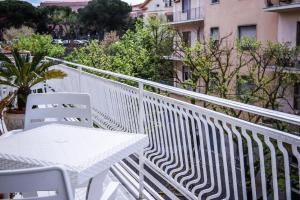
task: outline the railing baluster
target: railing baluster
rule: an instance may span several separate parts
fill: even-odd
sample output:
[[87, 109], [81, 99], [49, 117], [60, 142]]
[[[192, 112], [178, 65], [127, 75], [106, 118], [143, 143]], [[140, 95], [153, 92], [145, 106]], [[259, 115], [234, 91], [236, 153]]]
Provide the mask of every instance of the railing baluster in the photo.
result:
[[[140, 82], [138, 83], [139, 91], [139, 132], [143, 134], [144, 134], [144, 115], [145, 117], [144, 108], [144, 96], [143, 92], [144, 88], [144, 84]], [[142, 199], [143, 199], [144, 181], [144, 151], [143, 149], [139, 156], [139, 163], [140, 167], [139, 176], [139, 198]]]
[[79, 88], [79, 92], [82, 92], [82, 86], [81, 84], [82, 80], [81, 82], [82, 74], [82, 68], [83, 67], [79, 66], [77, 68], [79, 72], [78, 84]]

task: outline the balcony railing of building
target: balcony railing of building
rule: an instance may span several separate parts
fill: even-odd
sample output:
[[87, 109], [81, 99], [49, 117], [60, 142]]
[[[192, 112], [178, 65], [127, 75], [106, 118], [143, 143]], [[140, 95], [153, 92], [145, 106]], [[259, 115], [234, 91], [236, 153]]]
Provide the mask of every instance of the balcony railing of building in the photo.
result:
[[272, 11], [278, 9], [284, 9], [284, 8], [288, 9], [292, 9], [299, 8], [300, 6], [300, 0], [267, 0], [266, 3], [266, 8], [264, 9]]
[[[91, 98], [93, 118], [96, 125], [103, 128], [113, 130], [120, 130], [132, 133], [142, 132], [149, 136], [149, 145], [145, 150], [143, 158], [146, 162], [145, 179], [146, 198], [181, 200], [182, 199], [299, 199], [300, 183], [300, 137], [292, 134], [234, 117], [200, 106], [192, 104], [170, 97], [171, 95], [190, 97], [200, 101], [227, 108], [238, 110], [291, 124], [300, 127], [300, 117], [293, 115], [193, 92], [133, 77], [52, 58], [46, 58], [62, 63], [53, 67], [64, 70], [68, 75], [65, 79], [47, 81], [49, 87], [56, 91], [89, 93]], [[132, 155], [127, 159], [113, 167], [112, 171], [133, 194], [138, 191], [138, 155]], [[146, 86], [153, 88], [153, 92], [146, 90]]]
[[184, 11], [179, 11], [173, 12], [171, 16], [174, 16], [172, 17], [168, 17], [168, 21], [171, 23], [181, 23], [185, 22], [200, 21], [204, 19], [204, 16], [203, 7], [196, 7], [198, 8], [194, 8], [188, 9]]

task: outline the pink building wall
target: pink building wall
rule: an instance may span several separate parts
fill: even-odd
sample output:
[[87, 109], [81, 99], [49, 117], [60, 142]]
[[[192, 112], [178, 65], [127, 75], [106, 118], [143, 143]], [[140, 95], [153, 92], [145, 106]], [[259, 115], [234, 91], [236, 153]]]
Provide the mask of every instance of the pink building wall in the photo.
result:
[[262, 0], [220, 0], [220, 3], [216, 4], [211, 4], [211, 0], [204, 0], [204, 10], [205, 14], [204, 27], [204, 32], [205, 38], [209, 38], [210, 34], [210, 27], [219, 27], [220, 35], [221, 37], [230, 34], [235, 38], [239, 37], [238, 36], [238, 26], [247, 25], [257, 25], [257, 39], [261, 41], [268, 41], [266, 40], [277, 41], [278, 17], [277, 13], [264, 12], [263, 8], [265, 7], [265, 2]]

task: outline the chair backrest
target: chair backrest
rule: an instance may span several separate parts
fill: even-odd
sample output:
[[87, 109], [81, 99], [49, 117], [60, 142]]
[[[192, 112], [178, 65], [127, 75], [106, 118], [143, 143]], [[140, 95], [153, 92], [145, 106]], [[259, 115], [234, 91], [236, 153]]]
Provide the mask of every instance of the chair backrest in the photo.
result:
[[[26, 193], [26, 200], [36, 200], [40, 199], [47, 200], [73, 200], [73, 194], [70, 182], [68, 177], [65, 171], [61, 167], [53, 166], [51, 167], [33, 168], [18, 170], [12, 170], [0, 171], [0, 193], [4, 194], [13, 193], [19, 192], [25, 195]], [[39, 192], [37, 191], [43, 191], [41, 196], [36, 196]], [[31, 193], [33, 195], [27, 195]]]
[[43, 83], [39, 83], [31, 87], [32, 94], [33, 93], [46, 93], [46, 83], [42, 82]]
[[26, 130], [50, 123], [57, 123], [74, 125], [88, 127], [92, 127], [91, 110], [90, 96], [88, 94], [78, 93], [37, 93], [35, 94], [31, 94], [28, 96], [26, 108], [24, 129]]

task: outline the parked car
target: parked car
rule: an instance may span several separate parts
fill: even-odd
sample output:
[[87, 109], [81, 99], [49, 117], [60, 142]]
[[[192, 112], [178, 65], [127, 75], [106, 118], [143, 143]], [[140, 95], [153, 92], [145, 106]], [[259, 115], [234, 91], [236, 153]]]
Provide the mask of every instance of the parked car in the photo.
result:
[[67, 45], [71, 43], [71, 40], [64, 40], [62, 41], [64, 45]]
[[60, 39], [53, 39], [52, 43], [55, 44], [64, 44], [62, 40]]
[[81, 45], [85, 43], [81, 40], [74, 40], [74, 44]]

